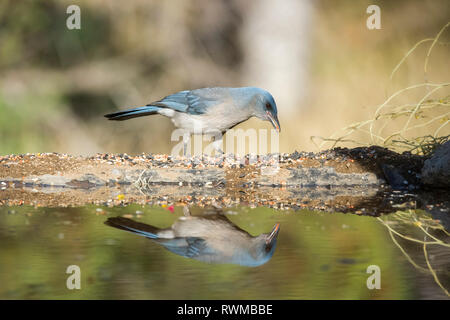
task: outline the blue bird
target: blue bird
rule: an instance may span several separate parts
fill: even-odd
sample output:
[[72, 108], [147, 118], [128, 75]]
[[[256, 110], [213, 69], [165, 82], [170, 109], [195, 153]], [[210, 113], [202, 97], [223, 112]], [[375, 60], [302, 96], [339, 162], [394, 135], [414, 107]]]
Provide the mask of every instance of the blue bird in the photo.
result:
[[[227, 130], [252, 117], [256, 117], [265, 121], [269, 121], [278, 132], [280, 132], [280, 126], [277, 114], [277, 108], [274, 99], [270, 93], [262, 89], [254, 87], [229, 88], [225, 87], [216, 87], [214, 88], [204, 88], [192, 90], [181, 91], [165, 97], [158, 101], [153, 102], [145, 106], [117, 112], [105, 115], [109, 120], [117, 120], [121, 121], [133, 118], [156, 114], [164, 115], [170, 118], [175, 126], [184, 130], [186, 134], [183, 138], [184, 148], [184, 154], [191, 134], [195, 134], [199, 132], [217, 136], [217, 131], [223, 135]], [[215, 149], [221, 152], [220, 147], [222, 144], [222, 135], [214, 143]]]
[[148, 238], [164, 247], [168, 250], [178, 255], [209, 263], [227, 263], [253, 267], [259, 266], [269, 261], [274, 254], [279, 230], [279, 224], [275, 225], [271, 233], [252, 236], [232, 223], [222, 214], [216, 214], [204, 216], [191, 216], [187, 208], [184, 216], [180, 217], [170, 228], [161, 229], [123, 217], [116, 217], [108, 218], [105, 224], [116, 228], [134, 233]]

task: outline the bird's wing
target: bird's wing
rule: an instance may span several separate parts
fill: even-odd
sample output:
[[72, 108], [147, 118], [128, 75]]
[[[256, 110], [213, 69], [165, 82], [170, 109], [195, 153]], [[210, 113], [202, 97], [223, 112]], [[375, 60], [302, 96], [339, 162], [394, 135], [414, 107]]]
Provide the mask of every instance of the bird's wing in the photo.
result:
[[177, 92], [177, 93], [167, 96], [158, 101], [148, 104], [148, 106], [155, 106], [163, 108], [169, 108], [179, 112], [182, 112], [194, 115], [198, 115], [206, 113], [209, 108], [224, 102], [227, 96], [216, 88], [206, 88], [202, 89], [198, 89], [190, 91], [189, 90]]
[[164, 246], [165, 248], [174, 253], [185, 257], [192, 258], [206, 254], [211, 254], [212, 250], [207, 244], [206, 240], [196, 237], [187, 237], [185, 238], [177, 238], [168, 240], [164, 239], [159, 239], [157, 242]]

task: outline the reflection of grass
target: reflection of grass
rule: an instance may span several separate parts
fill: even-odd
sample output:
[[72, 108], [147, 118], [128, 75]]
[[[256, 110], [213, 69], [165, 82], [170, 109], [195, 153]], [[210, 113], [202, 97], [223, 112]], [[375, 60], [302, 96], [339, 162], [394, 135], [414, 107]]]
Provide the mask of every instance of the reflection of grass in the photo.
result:
[[[433, 277], [435, 281], [447, 296], [450, 296], [449, 291], [442, 284], [435, 270], [430, 262], [427, 246], [432, 245], [436, 245], [450, 248], [450, 244], [445, 242], [441, 239], [431, 233], [429, 230], [440, 231], [450, 237], [450, 233], [446, 231], [438, 221], [434, 220], [427, 216], [418, 214], [410, 209], [408, 212], [399, 211], [394, 214], [389, 215], [389, 221], [384, 220], [379, 217], [377, 218], [388, 230], [393, 242], [401, 251], [412, 265], [417, 269], [423, 272], [430, 273]], [[426, 262], [427, 268], [422, 267], [413, 260], [407, 252], [394, 237], [394, 234], [408, 241], [422, 244], [424, 256]], [[390, 226], [391, 223], [400, 223], [403, 225], [415, 226], [424, 235], [424, 241], [401, 233]], [[426, 240], [429, 238], [433, 239], [430, 241]]]
[[[450, 96], [441, 92], [450, 86], [450, 82], [431, 83], [427, 80], [428, 64], [432, 51], [436, 44], [443, 45], [449, 44], [438, 41], [446, 29], [450, 26], [449, 21], [434, 38], [424, 39], [420, 41], [410, 49], [393, 70], [390, 77], [391, 79], [412, 53], [422, 44], [431, 42], [424, 61], [424, 70], [425, 82], [408, 86], [397, 91], [388, 97], [376, 110], [372, 119], [351, 124], [328, 138], [312, 136], [311, 140], [321, 149], [326, 143], [332, 143], [332, 147], [342, 143], [352, 143], [358, 145], [366, 145], [351, 137], [356, 133], [368, 134], [370, 143], [392, 148], [406, 150], [420, 154], [428, 154], [441, 144], [448, 140], [450, 135], [442, 135], [443, 130], [448, 128], [450, 113]], [[419, 93], [421, 97], [413, 103], [400, 104], [394, 103], [395, 99], [401, 98], [405, 96], [412, 96]], [[423, 137], [411, 137], [415, 130], [423, 127], [429, 128], [433, 132]], [[322, 140], [320, 144], [315, 143], [317, 139]], [[437, 93], [441, 93], [440, 97], [436, 97]], [[424, 92], [420, 93], [424, 88]]]

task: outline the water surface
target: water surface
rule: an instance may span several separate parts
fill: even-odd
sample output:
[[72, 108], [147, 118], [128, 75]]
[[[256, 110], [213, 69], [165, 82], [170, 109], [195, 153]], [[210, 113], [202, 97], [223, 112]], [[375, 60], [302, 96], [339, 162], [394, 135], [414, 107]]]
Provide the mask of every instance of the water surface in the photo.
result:
[[[123, 217], [158, 228], [169, 228], [184, 215], [182, 207], [153, 207], [132, 205], [125, 207], [106, 207], [92, 206], [70, 208], [0, 207], [0, 299], [269, 299], [410, 299], [447, 298], [445, 292], [450, 286], [450, 247], [437, 244], [426, 245], [428, 261], [433, 271], [428, 268], [422, 244], [390, 234], [388, 227], [407, 237], [433, 242], [437, 239], [448, 243], [449, 237], [426, 213], [417, 210], [378, 218], [348, 214], [305, 211], [281, 211], [265, 208], [252, 209], [244, 207], [229, 208], [219, 212], [231, 227], [254, 236], [271, 232], [279, 222], [276, 246], [271, 257], [258, 266], [248, 266], [230, 263], [206, 263], [169, 250], [165, 246], [141, 236], [106, 225], [105, 221], [111, 217]], [[66, 268], [71, 265], [79, 266], [81, 271], [81, 289], [69, 290], [66, 285], [67, 277]], [[368, 289], [367, 280], [372, 274], [366, 270], [372, 265], [379, 266], [381, 275], [381, 289]], [[193, 206], [190, 211], [193, 217], [211, 216], [212, 211]], [[427, 231], [427, 236], [420, 227]]]

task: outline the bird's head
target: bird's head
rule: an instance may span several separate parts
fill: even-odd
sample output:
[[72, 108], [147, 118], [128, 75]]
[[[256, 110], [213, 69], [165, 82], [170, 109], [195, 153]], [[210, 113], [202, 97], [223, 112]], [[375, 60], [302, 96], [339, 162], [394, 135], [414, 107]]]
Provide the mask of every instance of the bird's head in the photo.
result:
[[250, 266], [257, 266], [262, 265], [268, 262], [272, 257], [275, 251], [280, 225], [278, 222], [272, 229], [271, 233], [262, 234], [254, 238], [254, 245], [251, 256], [252, 258], [246, 261], [245, 265]]
[[277, 114], [277, 107], [274, 99], [270, 93], [262, 89], [258, 89], [258, 92], [255, 97], [256, 102], [254, 106], [255, 110], [254, 111], [254, 115], [262, 120], [269, 121], [278, 132], [282, 131], [281, 130]]

